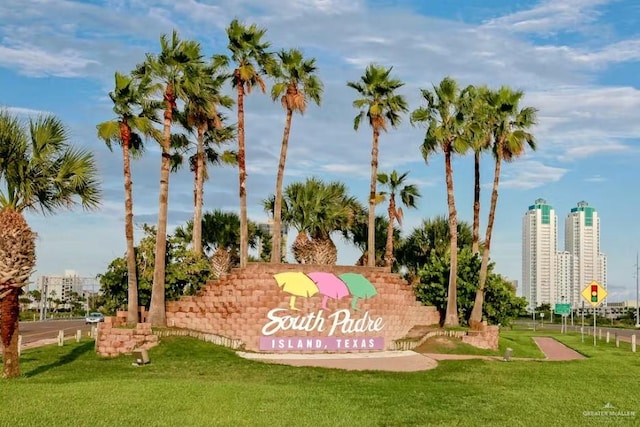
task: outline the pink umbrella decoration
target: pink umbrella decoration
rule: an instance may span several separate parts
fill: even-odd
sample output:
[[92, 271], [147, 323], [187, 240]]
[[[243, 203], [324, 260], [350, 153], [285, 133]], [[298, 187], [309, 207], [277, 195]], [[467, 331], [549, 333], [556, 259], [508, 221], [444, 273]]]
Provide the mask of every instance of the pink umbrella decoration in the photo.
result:
[[334, 274], [326, 272], [312, 272], [307, 274], [309, 278], [311, 278], [316, 285], [321, 295], [323, 295], [322, 304], [322, 309], [326, 310], [328, 298], [336, 299], [337, 300], [349, 295], [350, 295], [349, 290], [344, 282]]

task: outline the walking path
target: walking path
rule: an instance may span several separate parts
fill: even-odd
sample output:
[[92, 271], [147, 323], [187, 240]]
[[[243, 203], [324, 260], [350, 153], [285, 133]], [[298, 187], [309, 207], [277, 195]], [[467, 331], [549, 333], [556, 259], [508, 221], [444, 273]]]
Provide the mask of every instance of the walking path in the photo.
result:
[[534, 340], [540, 349], [546, 356], [546, 360], [553, 361], [560, 361], [584, 359], [586, 358], [579, 353], [550, 337], [533, 337]]
[[237, 352], [238, 355], [244, 358], [272, 363], [296, 366], [308, 366], [343, 369], [348, 370], [377, 370], [401, 372], [410, 372], [434, 369], [437, 365], [437, 361], [425, 355], [411, 351], [383, 351], [385, 352], [367, 353], [321, 354], [269, 354]]
[[[438, 361], [449, 360], [466, 360], [477, 359], [499, 361], [505, 360], [501, 356], [469, 355], [428, 353], [423, 354], [412, 351], [386, 351], [374, 353], [318, 354], [273, 354], [237, 352], [238, 355], [244, 358], [272, 363], [294, 366], [308, 366], [343, 369], [348, 370], [375, 370], [412, 372], [433, 369], [437, 367]], [[521, 358], [510, 358], [515, 361], [530, 361], [534, 360], [555, 361], [561, 361], [585, 359], [585, 357], [551, 337], [533, 337], [534, 341], [545, 355], [545, 359]]]

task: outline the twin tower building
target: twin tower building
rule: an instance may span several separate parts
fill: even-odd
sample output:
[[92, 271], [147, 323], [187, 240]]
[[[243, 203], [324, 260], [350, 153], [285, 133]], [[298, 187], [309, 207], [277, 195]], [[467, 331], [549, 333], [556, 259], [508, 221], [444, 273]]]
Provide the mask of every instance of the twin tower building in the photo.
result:
[[600, 250], [600, 220], [596, 210], [584, 201], [579, 202], [566, 217], [564, 231], [564, 251], [558, 251], [558, 222], [554, 209], [543, 199], [538, 199], [528, 209], [523, 219], [523, 231], [522, 294], [529, 302], [529, 308], [534, 308], [544, 304], [571, 303], [573, 310], [582, 307], [581, 291], [594, 280], [606, 289], [607, 285], [607, 258]]

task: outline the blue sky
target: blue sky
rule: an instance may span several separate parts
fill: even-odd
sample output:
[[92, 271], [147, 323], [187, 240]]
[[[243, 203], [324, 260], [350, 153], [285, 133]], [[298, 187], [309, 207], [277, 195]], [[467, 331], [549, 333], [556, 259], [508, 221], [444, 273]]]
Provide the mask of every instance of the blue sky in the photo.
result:
[[[105, 196], [101, 210], [92, 214], [77, 211], [44, 218], [29, 214], [28, 220], [38, 233], [37, 274], [60, 274], [71, 268], [88, 277], [104, 271], [111, 260], [124, 252], [121, 160], [119, 152], [110, 153], [95, 137], [95, 124], [113, 117], [107, 93], [112, 89], [114, 71], [128, 72], [150, 52], [157, 52], [159, 35], [177, 29], [183, 37], [200, 41], [206, 54], [225, 53], [226, 39], [224, 28], [235, 17], [264, 26], [274, 49], [297, 47], [315, 58], [326, 90], [321, 108], [311, 107], [305, 116], [294, 118], [285, 182], [300, 180], [310, 175], [347, 182], [354, 196], [367, 200], [371, 136], [368, 129], [352, 130], [354, 91], [344, 86], [347, 80], [357, 80], [370, 61], [394, 68], [394, 74], [407, 84], [401, 89], [413, 110], [419, 106], [419, 88], [427, 88], [449, 75], [466, 84], [508, 85], [526, 92], [524, 104], [539, 108], [539, 122], [534, 131], [539, 149], [504, 167], [492, 251], [497, 271], [521, 281], [521, 219], [529, 204], [541, 196], [556, 208], [562, 233], [565, 216], [578, 201], [587, 200], [601, 215], [601, 250], [608, 255], [610, 301], [635, 298], [635, 255], [640, 246], [638, 172], [640, 127], [640, 5], [634, 0], [551, 0], [545, 1], [465, 0], [434, 2], [399, 0], [181, 0], [140, 0], [72, 1], [4, 0], [0, 5], [0, 75], [3, 89], [0, 104], [22, 115], [50, 112], [60, 116], [71, 128], [74, 142], [92, 149], [98, 158]], [[400, 127], [381, 136], [380, 166], [382, 171], [407, 171], [424, 194], [418, 210], [407, 212], [404, 228], [408, 232], [424, 218], [447, 212], [442, 157], [436, 157], [426, 166], [417, 151], [424, 131], [410, 127], [407, 117]], [[254, 220], [267, 219], [258, 202], [273, 190], [284, 115], [281, 106], [258, 92], [247, 100], [248, 192], [249, 215]], [[154, 222], [157, 214], [159, 149], [149, 144], [146, 156], [133, 164], [135, 222]], [[238, 209], [236, 169], [214, 169], [205, 191], [205, 208]], [[192, 215], [192, 181], [187, 170], [171, 176], [170, 227], [182, 224]], [[464, 157], [454, 162], [457, 205], [461, 219], [472, 221], [472, 160]], [[482, 180], [484, 185], [482, 223], [484, 229], [492, 172], [490, 158], [486, 159]], [[341, 263], [353, 263], [358, 256], [356, 250], [338, 240]]]

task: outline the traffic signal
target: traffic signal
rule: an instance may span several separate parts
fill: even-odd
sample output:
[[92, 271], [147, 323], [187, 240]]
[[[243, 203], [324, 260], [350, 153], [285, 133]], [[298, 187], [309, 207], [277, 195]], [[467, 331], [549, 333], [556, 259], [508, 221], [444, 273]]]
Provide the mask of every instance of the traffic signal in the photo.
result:
[[596, 303], [598, 302], [598, 286], [596, 283], [595, 285], [591, 285], [591, 302]]

